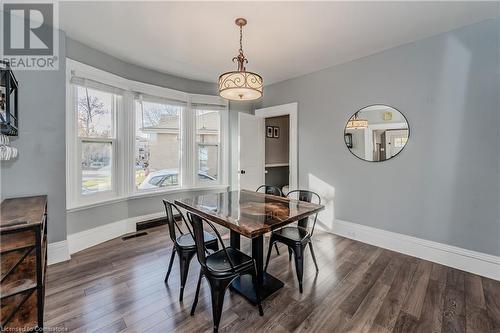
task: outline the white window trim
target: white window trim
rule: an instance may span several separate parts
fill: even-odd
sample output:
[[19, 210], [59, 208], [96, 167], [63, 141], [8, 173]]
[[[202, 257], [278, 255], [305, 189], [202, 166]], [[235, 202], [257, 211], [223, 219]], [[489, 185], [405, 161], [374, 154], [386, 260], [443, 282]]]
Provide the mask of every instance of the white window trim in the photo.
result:
[[[229, 156], [228, 152], [229, 125], [228, 102], [219, 96], [192, 94], [130, 80], [70, 59], [66, 59], [66, 188], [67, 210], [72, 211], [138, 198], [193, 191], [228, 188], [229, 170]], [[187, 101], [186, 111], [181, 118], [181, 186], [151, 190], [137, 191], [135, 187], [135, 121], [134, 94], [137, 92], [168, 99]], [[94, 80], [124, 90], [121, 106], [115, 113], [115, 139], [102, 139], [106, 142], [113, 141], [114, 156], [113, 167], [113, 190], [82, 197], [78, 181], [81, 176], [79, 158], [77, 128], [77, 116], [75, 112], [74, 98], [75, 91], [74, 87], [70, 82], [72, 75]], [[220, 176], [218, 182], [198, 182], [196, 177], [197, 153], [195, 137], [195, 118], [191, 103], [222, 105], [226, 107], [221, 112], [221, 121], [219, 151], [219, 168]], [[92, 137], [87, 141], [95, 141]]]

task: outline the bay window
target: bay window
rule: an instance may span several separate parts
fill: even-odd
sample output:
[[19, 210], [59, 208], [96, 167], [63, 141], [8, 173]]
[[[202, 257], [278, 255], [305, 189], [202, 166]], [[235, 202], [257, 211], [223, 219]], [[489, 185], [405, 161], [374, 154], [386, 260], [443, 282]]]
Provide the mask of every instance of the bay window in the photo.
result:
[[227, 180], [227, 153], [226, 148], [228, 128], [227, 102], [217, 96], [193, 95], [169, 89], [128, 80], [68, 59], [67, 70], [67, 101], [67, 200], [69, 209], [156, 193], [204, 188], [208, 186], [226, 186]]
[[141, 95], [136, 99], [135, 108], [135, 184], [137, 191], [157, 189], [163, 187], [177, 187], [181, 185], [181, 118], [187, 103], [165, 100], [157, 98], [146, 97]]

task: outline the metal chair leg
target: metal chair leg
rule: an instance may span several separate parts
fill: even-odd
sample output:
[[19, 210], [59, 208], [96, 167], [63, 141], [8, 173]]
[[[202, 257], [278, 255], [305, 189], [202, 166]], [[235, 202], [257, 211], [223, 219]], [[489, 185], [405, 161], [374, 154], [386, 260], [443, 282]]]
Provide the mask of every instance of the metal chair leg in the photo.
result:
[[292, 250], [289, 246], [288, 249], [289, 257], [289, 261], [293, 260], [292, 259]]
[[277, 243], [274, 243], [274, 245], [277, 255], [280, 255], [277, 245]]
[[171, 256], [167, 272], [164, 282], [167, 283], [168, 281], [169, 275], [170, 275], [173, 264], [173, 263], [175, 256], [176, 249], [177, 248], [173, 247]]
[[231, 280], [225, 281], [227, 280], [208, 280], [209, 282], [211, 294], [212, 301], [212, 305], [213, 323], [214, 324], [213, 329], [214, 333], [218, 332], [223, 306], [223, 303], [226, 289], [229, 284]]
[[314, 251], [312, 242], [309, 242], [309, 245], [310, 249], [314, 264], [315, 264], [316, 270], [317, 271], [319, 271], [318, 265], [316, 259]]
[[302, 246], [296, 246], [294, 248], [296, 272], [299, 284], [299, 292], [303, 294], [303, 250]]
[[202, 271], [200, 270], [195, 296], [192, 306], [190, 315], [193, 316], [194, 316], [195, 311], [198, 301], [199, 293], [201, 285], [201, 282], [203, 275]]
[[267, 269], [269, 262], [272, 251], [272, 245], [273, 247], [272, 239], [271, 239], [269, 244], [267, 257], [266, 262], [264, 269], [264, 272], [268, 271], [267, 270]]
[[180, 253], [179, 256], [180, 270], [181, 278], [181, 282], [179, 298], [179, 302], [183, 302], [183, 295], [185, 286], [187, 279], [190, 262], [194, 254], [192, 253], [187, 254], [183, 253]]

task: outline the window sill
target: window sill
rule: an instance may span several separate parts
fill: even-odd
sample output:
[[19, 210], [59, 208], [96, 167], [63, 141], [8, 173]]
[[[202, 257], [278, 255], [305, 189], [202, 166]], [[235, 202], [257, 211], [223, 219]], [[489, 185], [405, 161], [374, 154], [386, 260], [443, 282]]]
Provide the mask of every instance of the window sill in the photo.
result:
[[188, 188], [177, 188], [155, 191], [146, 191], [142, 193], [135, 193], [127, 197], [127, 199], [135, 199], [151, 197], [167, 194], [173, 194], [177, 193], [190, 192], [210, 190], [224, 190], [230, 187], [227, 185], [222, 185], [216, 184], [218, 185], [212, 185], [200, 186]]
[[187, 193], [199, 191], [220, 190], [227, 190], [229, 187], [229, 185], [208, 185], [206, 186], [202, 186], [187, 188], [180, 188], [170, 189], [158, 191], [150, 191], [142, 193], [135, 193], [131, 195], [113, 198], [91, 203], [87, 203], [83, 204], [75, 205], [66, 209], [67, 213], [75, 212], [79, 211], [112, 204], [126, 201], [131, 200], [152, 197], [172, 194], [181, 193]]

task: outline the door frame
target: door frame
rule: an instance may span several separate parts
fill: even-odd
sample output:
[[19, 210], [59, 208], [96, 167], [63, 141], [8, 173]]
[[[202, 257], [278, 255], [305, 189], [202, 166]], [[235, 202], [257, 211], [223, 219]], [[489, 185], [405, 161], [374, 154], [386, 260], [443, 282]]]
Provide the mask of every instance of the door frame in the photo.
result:
[[262, 118], [267, 118], [272, 117], [289, 115], [289, 165], [289, 190], [298, 189], [298, 105], [297, 101], [292, 103], [284, 104], [255, 110], [255, 116]]
[[373, 146], [373, 131], [383, 129], [381, 130], [401, 129], [405, 127], [405, 126], [408, 127], [407, 123], [403, 122], [397, 122], [393, 123], [386, 123], [374, 124], [368, 125], [368, 129], [364, 130], [365, 157], [370, 155], [373, 152], [371, 150]]

